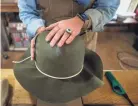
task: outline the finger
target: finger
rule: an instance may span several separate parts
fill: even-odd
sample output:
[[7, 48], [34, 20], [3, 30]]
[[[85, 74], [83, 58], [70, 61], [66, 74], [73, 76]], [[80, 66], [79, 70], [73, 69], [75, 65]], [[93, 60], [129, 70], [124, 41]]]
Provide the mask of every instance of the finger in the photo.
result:
[[35, 60], [34, 59], [35, 54], [34, 56], [35, 48], [31, 48], [31, 60]]
[[62, 37], [65, 31], [62, 29], [60, 29], [54, 36], [50, 43], [51, 48], [52, 47], [58, 42], [61, 37], [61, 35]]
[[31, 41], [31, 47], [32, 49], [35, 45], [35, 40], [33, 38]]
[[53, 23], [55, 24], [52, 24], [45, 28], [47, 30], [52, 30], [56, 25], [57, 27], [58, 23]]
[[60, 27], [55, 27], [54, 29], [50, 31], [48, 35], [46, 37], [46, 41], [50, 41], [54, 35], [58, 32], [59, 28]]
[[31, 60], [35, 59], [34, 58], [34, 51], [33, 53], [35, 46], [35, 40], [33, 38], [31, 41], [31, 52], [30, 50], [31, 54]]
[[62, 47], [66, 41], [69, 37], [70, 35], [66, 32], [65, 32], [58, 44], [58, 47]]
[[41, 27], [37, 29], [37, 35], [46, 30], [46, 27]]
[[70, 34], [70, 37], [66, 40], [66, 44], [70, 44], [75, 38], [76, 37], [74, 33], [73, 32], [71, 36]]

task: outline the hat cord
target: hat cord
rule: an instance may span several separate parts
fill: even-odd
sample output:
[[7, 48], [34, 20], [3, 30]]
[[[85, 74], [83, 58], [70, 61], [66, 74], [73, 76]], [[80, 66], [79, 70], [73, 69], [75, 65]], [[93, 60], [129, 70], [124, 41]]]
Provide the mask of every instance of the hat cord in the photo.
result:
[[[48, 77], [55, 79], [69, 79], [75, 77], [81, 73], [83, 69], [83, 64], [79, 72], [71, 76], [67, 77], [58, 77], [52, 76], [41, 71], [36, 62], [35, 60], [35, 66], [40, 73]], [[32, 57], [30, 56], [20, 61], [12, 61], [13, 63], [17, 63], [18, 64], [23, 62], [29, 59], [30, 58]]]
[[31, 58], [31, 56], [28, 57], [20, 61], [11, 61], [14, 63], [21, 63]]

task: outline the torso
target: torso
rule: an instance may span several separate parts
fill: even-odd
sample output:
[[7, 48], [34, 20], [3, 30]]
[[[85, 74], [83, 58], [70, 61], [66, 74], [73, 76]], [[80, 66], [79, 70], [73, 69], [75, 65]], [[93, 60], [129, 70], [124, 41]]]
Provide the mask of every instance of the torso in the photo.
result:
[[[44, 9], [42, 18], [45, 20], [46, 20], [46, 24], [49, 25], [53, 23], [64, 19], [68, 19], [75, 16], [78, 13], [86, 11], [84, 10], [86, 9], [82, 6], [78, 4], [72, 0], [38, 0], [41, 7]], [[84, 35], [84, 39], [86, 47], [87, 48], [90, 50], [95, 51], [96, 49], [97, 35], [98, 34], [90, 31], [89, 33]], [[91, 0], [92, 1], [91, 3], [95, 2], [93, 1], [95, 0]]]
[[85, 10], [85, 8], [81, 5], [80, 5], [74, 1], [72, 0], [38, 0], [41, 7], [44, 8], [43, 15], [43, 19], [47, 21], [49, 23], [51, 23], [65, 19], [66, 19], [70, 18], [74, 16], [78, 13], [86, 11]]

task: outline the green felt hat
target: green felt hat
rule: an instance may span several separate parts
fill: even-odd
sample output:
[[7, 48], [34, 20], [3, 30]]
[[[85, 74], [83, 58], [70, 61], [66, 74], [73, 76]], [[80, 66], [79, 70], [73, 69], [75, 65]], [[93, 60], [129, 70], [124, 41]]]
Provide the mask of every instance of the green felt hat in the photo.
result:
[[63, 103], [71, 101], [85, 95], [94, 90], [102, 85], [103, 85], [102, 79], [103, 73], [103, 68], [101, 60], [99, 56], [95, 53], [91, 51], [85, 51], [84, 43], [82, 38], [83, 37], [79, 36], [71, 43], [72, 44], [66, 45], [60, 48], [56, 46], [52, 48], [51, 46], [50, 48], [49, 42], [46, 42], [45, 39], [46, 35], [50, 32], [46, 31], [42, 33], [36, 38], [35, 53], [35, 61], [31, 61], [30, 58], [30, 49], [27, 50], [21, 60], [15, 64], [14, 73], [16, 78], [23, 87], [33, 95], [42, 100], [46, 102], [55, 103]]

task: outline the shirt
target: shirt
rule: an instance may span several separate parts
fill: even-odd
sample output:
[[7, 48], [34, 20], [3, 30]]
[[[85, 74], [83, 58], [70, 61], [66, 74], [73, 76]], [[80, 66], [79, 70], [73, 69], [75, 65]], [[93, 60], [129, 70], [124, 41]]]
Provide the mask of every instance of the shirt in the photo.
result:
[[[91, 18], [92, 22], [92, 31], [95, 32], [102, 31], [104, 27], [104, 25], [108, 23], [113, 17], [115, 15], [116, 11], [119, 6], [120, 2], [120, 0], [95, 0], [94, 5], [89, 9], [85, 11], [86, 16], [87, 15]], [[19, 14], [19, 16], [21, 20], [26, 26], [27, 30], [27, 34], [31, 37], [34, 37], [38, 28], [44, 26], [45, 26], [45, 20], [42, 19], [40, 15], [40, 13], [37, 9], [36, 0], [18, 0]], [[84, 0], [80, 0], [82, 1]], [[83, 1], [85, 2], [85, 0]], [[86, 0], [87, 1], [89, 0]]]

